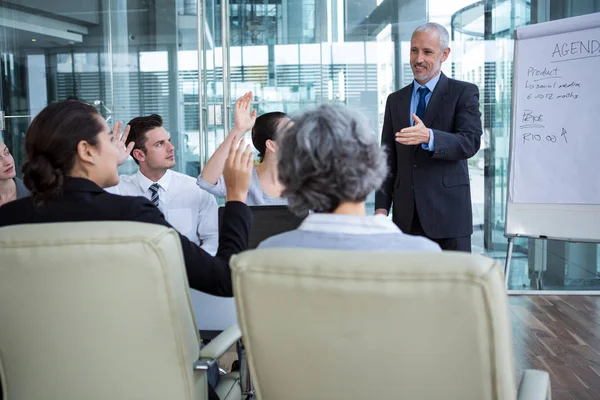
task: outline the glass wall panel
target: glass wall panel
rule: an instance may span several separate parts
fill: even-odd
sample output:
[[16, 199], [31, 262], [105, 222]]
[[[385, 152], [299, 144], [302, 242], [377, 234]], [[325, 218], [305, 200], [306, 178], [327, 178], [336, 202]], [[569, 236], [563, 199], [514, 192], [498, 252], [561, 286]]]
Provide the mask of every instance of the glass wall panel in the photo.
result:
[[[120, 120], [127, 122], [133, 117], [155, 113], [160, 114], [176, 148], [176, 170], [195, 175], [199, 172], [198, 153], [199, 134], [198, 128], [197, 67], [183, 63], [180, 69], [179, 51], [185, 47], [197, 50], [197, 38], [195, 6], [188, 1], [162, 0], [149, 1], [139, 0], [92, 0], [68, 1], [20, 0], [4, 2], [0, 6], [0, 47], [2, 86], [0, 100], [5, 122], [1, 135], [14, 153], [19, 171], [23, 161], [23, 135], [33, 116], [51, 102], [68, 99], [78, 99], [94, 105], [110, 124]], [[137, 168], [130, 159], [121, 169], [121, 173], [133, 173]]]

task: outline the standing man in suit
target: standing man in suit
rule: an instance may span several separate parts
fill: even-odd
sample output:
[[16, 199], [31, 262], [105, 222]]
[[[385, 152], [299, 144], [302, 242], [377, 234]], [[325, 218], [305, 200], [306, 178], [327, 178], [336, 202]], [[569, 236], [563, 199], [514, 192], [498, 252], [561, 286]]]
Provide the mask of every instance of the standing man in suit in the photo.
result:
[[438, 243], [443, 250], [471, 251], [472, 217], [469, 174], [467, 160], [479, 151], [482, 129], [478, 87], [473, 84], [447, 78], [441, 71], [441, 65], [450, 53], [448, 31], [438, 23], [427, 23], [420, 26], [413, 32], [410, 50], [410, 62], [414, 77], [414, 82], [391, 95], [387, 98], [381, 142], [388, 152], [389, 175], [376, 194], [375, 206], [376, 214], [387, 215], [393, 203], [393, 220], [403, 232], [427, 237]]

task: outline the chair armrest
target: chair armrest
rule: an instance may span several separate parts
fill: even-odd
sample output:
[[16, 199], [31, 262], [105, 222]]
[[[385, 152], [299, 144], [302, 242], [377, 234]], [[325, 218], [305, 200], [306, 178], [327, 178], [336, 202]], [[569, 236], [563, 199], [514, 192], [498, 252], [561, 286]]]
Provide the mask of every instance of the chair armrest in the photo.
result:
[[241, 338], [241, 332], [238, 325], [232, 325], [221, 333], [207, 344], [207, 345], [200, 349], [200, 359], [211, 359], [215, 360], [220, 357]]
[[526, 370], [523, 375], [518, 391], [517, 400], [551, 400], [551, 388], [549, 375], [546, 371], [534, 370]]

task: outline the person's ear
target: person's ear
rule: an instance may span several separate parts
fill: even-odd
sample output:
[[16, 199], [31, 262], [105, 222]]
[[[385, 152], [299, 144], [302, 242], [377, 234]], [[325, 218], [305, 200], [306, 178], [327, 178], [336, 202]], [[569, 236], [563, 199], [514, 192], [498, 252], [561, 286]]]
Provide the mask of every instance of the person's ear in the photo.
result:
[[80, 160], [83, 162], [91, 164], [95, 164], [99, 158], [99, 153], [97, 148], [86, 141], [83, 140], [78, 143], [77, 148], [77, 154]]
[[142, 162], [145, 161], [145, 154], [143, 150], [139, 149], [134, 149], [131, 154], [138, 162]]
[[268, 150], [274, 153], [277, 151], [277, 145], [275, 141], [273, 140], [268, 139], [265, 144], [267, 149]]
[[450, 49], [448, 46], [442, 53], [440, 61], [443, 62], [445, 62], [448, 57], [450, 53]]

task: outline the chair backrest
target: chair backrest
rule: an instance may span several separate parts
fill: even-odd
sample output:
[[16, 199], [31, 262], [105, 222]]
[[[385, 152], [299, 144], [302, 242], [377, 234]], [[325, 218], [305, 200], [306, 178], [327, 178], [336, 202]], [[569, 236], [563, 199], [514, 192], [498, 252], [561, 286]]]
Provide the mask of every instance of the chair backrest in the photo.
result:
[[234, 288], [239, 320], [258, 396], [261, 400], [348, 399], [514, 399], [516, 395], [508, 305], [500, 265], [485, 257], [454, 253], [386, 253], [297, 249], [257, 249], [234, 256], [232, 262]]
[[0, 229], [0, 366], [6, 400], [45, 399], [193, 399], [204, 398], [199, 391], [201, 375], [194, 375], [193, 364], [199, 356], [199, 339], [189, 300], [188, 285], [179, 238], [172, 229], [156, 225], [132, 222], [85, 222], [12, 226]]

